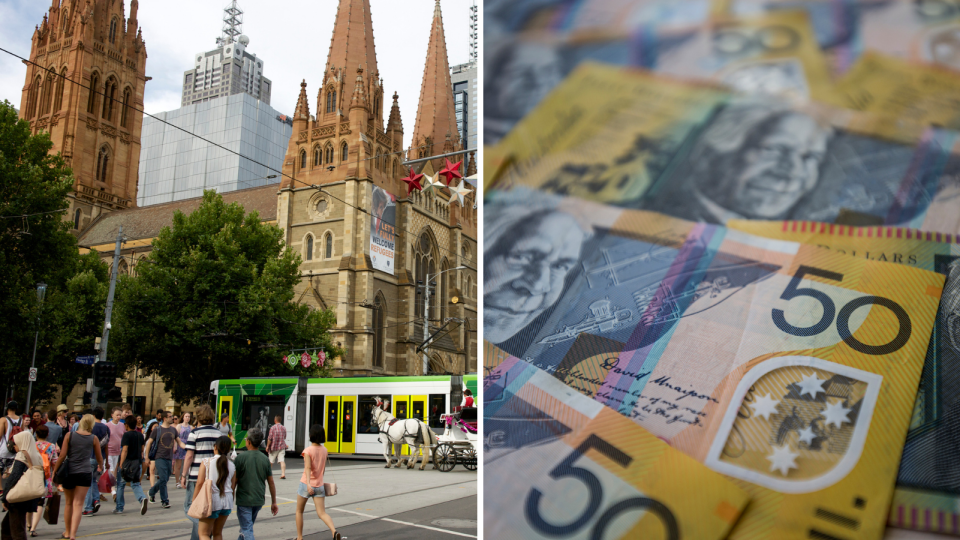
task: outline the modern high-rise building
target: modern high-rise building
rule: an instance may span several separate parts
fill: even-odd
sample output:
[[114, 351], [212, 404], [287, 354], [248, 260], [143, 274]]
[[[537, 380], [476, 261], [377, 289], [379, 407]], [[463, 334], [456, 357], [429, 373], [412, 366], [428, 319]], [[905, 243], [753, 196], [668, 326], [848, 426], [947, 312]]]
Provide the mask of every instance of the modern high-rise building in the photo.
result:
[[[283, 166], [283, 159], [292, 131], [292, 121], [264, 102], [244, 93], [215, 98], [145, 118], [143, 123], [137, 196], [138, 206], [158, 204], [201, 196], [206, 189], [224, 192], [279, 183], [279, 172]], [[230, 152], [191, 135], [200, 133], [205, 138], [245, 157]]]
[[218, 48], [210, 51], [197, 53], [194, 60], [194, 68], [183, 73], [182, 105], [198, 104], [215, 98], [243, 93], [251, 95], [269, 105], [272, 87], [272, 81], [263, 76], [264, 61], [246, 50], [250, 42], [249, 37], [241, 34], [243, 14], [235, 1], [224, 9], [224, 21], [222, 35], [217, 40]]
[[477, 143], [478, 107], [477, 99], [478, 93], [478, 73], [476, 61], [464, 64], [456, 65], [451, 67], [451, 79], [453, 87], [456, 121], [461, 140], [465, 142], [465, 148], [471, 149], [476, 147]]

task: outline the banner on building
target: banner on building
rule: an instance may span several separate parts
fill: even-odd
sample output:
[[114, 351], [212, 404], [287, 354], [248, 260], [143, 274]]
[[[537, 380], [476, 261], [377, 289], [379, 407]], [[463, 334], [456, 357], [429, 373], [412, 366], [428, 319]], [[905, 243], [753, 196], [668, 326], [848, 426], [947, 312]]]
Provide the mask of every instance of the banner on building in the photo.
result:
[[396, 204], [395, 197], [381, 188], [373, 186], [371, 228], [370, 255], [374, 268], [394, 275], [394, 262], [396, 231], [395, 227], [396, 221]]

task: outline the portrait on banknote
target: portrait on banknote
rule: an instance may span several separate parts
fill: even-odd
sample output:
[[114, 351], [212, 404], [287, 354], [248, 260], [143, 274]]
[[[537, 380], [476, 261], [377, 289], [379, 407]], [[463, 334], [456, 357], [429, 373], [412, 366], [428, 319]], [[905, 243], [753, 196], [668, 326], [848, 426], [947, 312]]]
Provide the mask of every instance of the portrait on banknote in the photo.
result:
[[484, 137], [487, 144], [494, 143], [504, 136], [522, 117], [536, 106], [562, 79], [565, 74], [557, 47], [549, 43], [527, 42], [520, 43], [509, 38], [489, 45], [484, 82]]
[[511, 349], [523, 349], [536, 333], [534, 321], [550, 309], [561, 296], [569, 273], [579, 264], [582, 248], [592, 235], [592, 228], [574, 215], [535, 201], [530, 204], [505, 205], [491, 209], [487, 214], [495, 217], [487, 222], [484, 233], [484, 324], [485, 338], [493, 343], [511, 342]]
[[692, 133], [687, 144], [689, 151], [676, 155], [671, 171], [664, 175], [637, 206], [644, 209], [659, 211], [687, 220], [721, 224], [730, 219], [805, 220], [836, 222], [840, 218], [856, 219], [862, 225], [901, 225], [923, 216], [939, 192], [949, 184], [960, 168], [960, 163], [948, 153], [950, 142], [939, 140], [935, 132], [913, 145], [848, 131], [837, 126], [828, 118], [790, 107], [784, 101], [755, 99], [734, 101], [719, 108], [698, 133]]

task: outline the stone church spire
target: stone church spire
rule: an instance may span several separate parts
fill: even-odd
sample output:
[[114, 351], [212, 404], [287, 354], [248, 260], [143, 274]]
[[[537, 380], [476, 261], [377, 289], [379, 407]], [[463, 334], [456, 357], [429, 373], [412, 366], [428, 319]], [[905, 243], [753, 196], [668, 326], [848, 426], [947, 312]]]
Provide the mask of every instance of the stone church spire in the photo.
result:
[[307, 84], [304, 79], [301, 85], [301, 89], [295, 109], [294, 114], [294, 119], [298, 119], [302, 118], [307, 119], [310, 117], [310, 112], [307, 98], [306, 89]]
[[393, 104], [390, 113], [387, 127], [387, 131], [397, 131], [403, 133], [402, 122], [398, 102], [398, 94], [395, 92], [393, 96]]
[[337, 12], [324, 78], [325, 83], [331, 77], [343, 79], [343, 88], [338, 92], [342, 99], [338, 104], [343, 109], [348, 108], [358, 80], [353, 74], [358, 66], [372, 79], [379, 78], [370, 8], [370, 0], [340, 0]]
[[429, 41], [416, 121], [413, 134], [412, 147], [408, 153], [408, 159], [415, 159], [421, 156], [437, 155], [442, 152], [448, 137], [455, 149], [460, 149], [460, 140], [456, 122], [453, 93], [440, 5], [440, 1], [436, 0]]

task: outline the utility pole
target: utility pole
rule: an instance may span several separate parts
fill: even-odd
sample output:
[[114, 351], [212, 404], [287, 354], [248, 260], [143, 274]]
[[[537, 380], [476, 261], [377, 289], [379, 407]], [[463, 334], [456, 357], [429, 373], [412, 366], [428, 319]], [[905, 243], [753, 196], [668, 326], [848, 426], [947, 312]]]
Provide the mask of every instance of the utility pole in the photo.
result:
[[99, 388], [96, 385], [96, 363], [107, 361], [108, 340], [111, 327], [111, 320], [117, 277], [118, 279], [118, 268], [123, 238], [121, 225], [119, 229], [117, 237], [107, 300], [105, 314], [105, 320], [101, 344], [100, 355], [95, 361], [93, 368], [93, 383], [91, 387], [91, 408], [95, 408], [98, 404], [97, 400], [97, 396]]
[[[429, 324], [430, 290], [430, 276], [426, 275], [427, 279], [425, 285], [425, 303], [424, 310], [423, 333], [424, 344], [429, 338]], [[422, 364], [422, 375], [427, 375], [429, 368], [429, 362], [426, 348], [424, 348]]]

